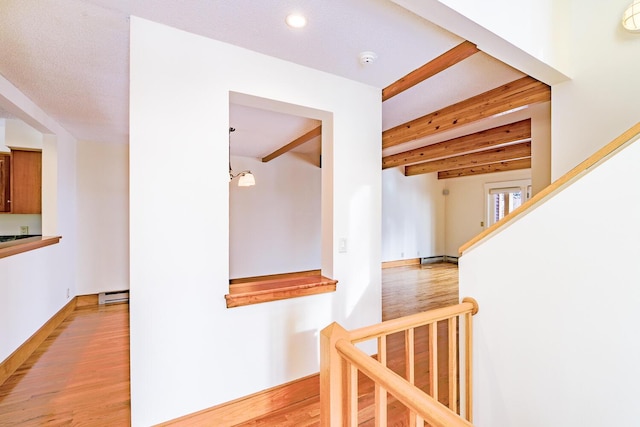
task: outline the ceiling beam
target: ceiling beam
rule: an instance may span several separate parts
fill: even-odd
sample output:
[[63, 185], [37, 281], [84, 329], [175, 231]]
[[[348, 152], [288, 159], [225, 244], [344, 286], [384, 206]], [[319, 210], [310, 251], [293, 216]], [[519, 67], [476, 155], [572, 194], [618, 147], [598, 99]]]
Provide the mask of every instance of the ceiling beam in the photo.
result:
[[416, 85], [442, 71], [454, 65], [479, 51], [476, 45], [468, 41], [465, 41], [451, 49], [434, 59], [391, 84], [382, 90], [382, 102]]
[[531, 157], [527, 158], [512, 160], [496, 163], [445, 171], [438, 172], [438, 179], [444, 179], [475, 175], [492, 173], [516, 170], [527, 169], [531, 168]]
[[277, 150], [263, 158], [262, 157], [262, 162], [268, 162], [293, 149], [301, 145], [322, 134], [322, 125], [317, 127]]
[[477, 151], [517, 141], [526, 140], [531, 138], [531, 119], [526, 119], [521, 121], [493, 128], [456, 138], [400, 153], [383, 157], [382, 164], [383, 169], [415, 163]]
[[456, 156], [431, 161], [412, 165], [405, 167], [405, 175], [409, 176], [459, 168], [470, 167], [516, 159], [520, 158], [531, 157], [531, 142], [525, 142], [523, 143], [515, 144], [483, 151]]
[[387, 130], [382, 133], [382, 145], [383, 149], [410, 141], [436, 134], [443, 131], [448, 130], [518, 108], [537, 103], [549, 101], [551, 97], [551, 91], [549, 86], [531, 77], [527, 76], [517, 80], [468, 99]]

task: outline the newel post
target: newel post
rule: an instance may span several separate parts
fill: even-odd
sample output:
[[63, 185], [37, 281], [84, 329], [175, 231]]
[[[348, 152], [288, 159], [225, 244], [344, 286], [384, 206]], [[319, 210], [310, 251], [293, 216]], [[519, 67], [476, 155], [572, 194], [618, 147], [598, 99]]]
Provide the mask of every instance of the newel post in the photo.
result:
[[349, 339], [348, 331], [341, 327], [338, 323], [334, 322], [321, 331], [320, 340], [320, 427], [341, 427], [343, 424], [343, 412], [346, 408], [345, 402], [347, 398], [345, 390], [346, 378], [346, 363], [339, 354], [335, 346], [338, 339]]

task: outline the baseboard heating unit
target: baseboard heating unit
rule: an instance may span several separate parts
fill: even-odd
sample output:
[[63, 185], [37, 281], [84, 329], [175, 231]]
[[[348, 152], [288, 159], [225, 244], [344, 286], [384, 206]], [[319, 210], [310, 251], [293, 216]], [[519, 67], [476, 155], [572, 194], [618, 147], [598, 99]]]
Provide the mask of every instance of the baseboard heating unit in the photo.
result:
[[445, 258], [447, 258], [444, 256], [434, 256], [430, 257], [424, 257], [420, 258], [420, 264], [422, 265], [434, 263], [446, 262]]
[[98, 294], [98, 301], [99, 305], [118, 303], [129, 302], [129, 291], [124, 291], [103, 292]]
[[457, 264], [458, 263], [458, 259], [459, 258], [446, 255], [439, 255], [441, 256], [424, 257], [420, 258], [420, 264], [422, 265], [445, 262]]

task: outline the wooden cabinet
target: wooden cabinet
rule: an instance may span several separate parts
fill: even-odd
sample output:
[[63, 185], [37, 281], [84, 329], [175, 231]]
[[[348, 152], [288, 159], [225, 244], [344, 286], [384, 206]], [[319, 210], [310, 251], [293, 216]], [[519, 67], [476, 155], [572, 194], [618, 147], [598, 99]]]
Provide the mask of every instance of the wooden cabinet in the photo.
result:
[[12, 149], [10, 156], [4, 154], [0, 155], [0, 192], [3, 202], [0, 202], [0, 212], [19, 214], [41, 214], [42, 164], [42, 156], [40, 151], [17, 150]]
[[0, 212], [10, 212], [11, 207], [9, 202], [10, 200], [10, 172], [11, 156], [8, 154], [0, 153]]
[[11, 155], [11, 213], [18, 214], [40, 214], [42, 210], [41, 208], [42, 178], [42, 156], [40, 151], [34, 151], [12, 150]]

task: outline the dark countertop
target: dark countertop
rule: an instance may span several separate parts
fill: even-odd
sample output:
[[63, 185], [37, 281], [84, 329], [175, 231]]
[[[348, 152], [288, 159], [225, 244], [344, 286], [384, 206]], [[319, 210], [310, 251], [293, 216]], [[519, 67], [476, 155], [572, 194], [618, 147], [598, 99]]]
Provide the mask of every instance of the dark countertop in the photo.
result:
[[0, 235], [0, 243], [5, 242], [17, 240], [26, 238], [35, 237], [41, 237], [41, 235], [30, 235], [24, 234], [26, 235]]

